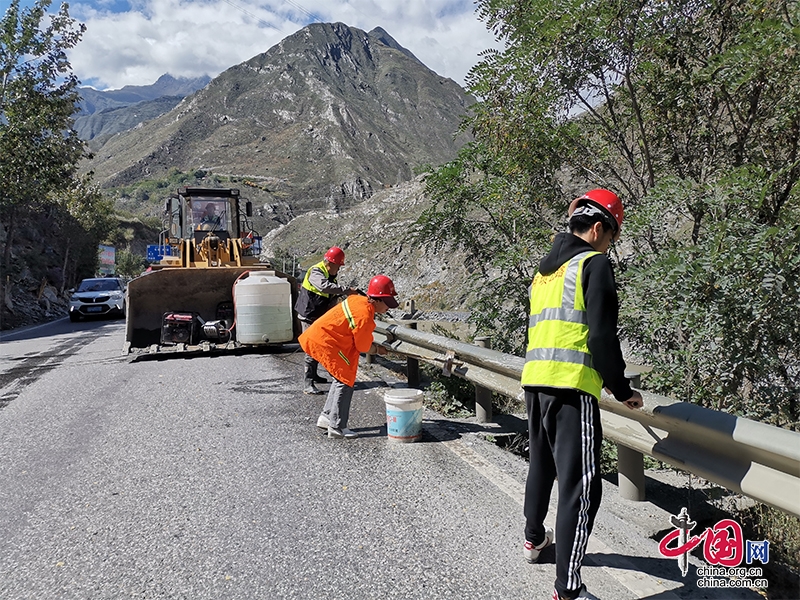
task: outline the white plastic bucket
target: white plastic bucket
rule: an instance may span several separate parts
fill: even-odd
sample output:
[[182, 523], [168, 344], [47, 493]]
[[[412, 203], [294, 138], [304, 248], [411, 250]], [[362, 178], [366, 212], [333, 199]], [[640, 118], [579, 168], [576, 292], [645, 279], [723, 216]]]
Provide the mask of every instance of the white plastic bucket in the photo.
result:
[[288, 280], [276, 276], [274, 271], [249, 272], [249, 277], [237, 281], [234, 287], [234, 300], [237, 341], [243, 344], [259, 344], [289, 342], [293, 337], [293, 324], [291, 286]]
[[386, 407], [387, 433], [389, 441], [406, 442], [413, 442], [420, 438], [423, 413], [423, 394], [421, 390], [405, 388], [386, 390], [384, 397]]

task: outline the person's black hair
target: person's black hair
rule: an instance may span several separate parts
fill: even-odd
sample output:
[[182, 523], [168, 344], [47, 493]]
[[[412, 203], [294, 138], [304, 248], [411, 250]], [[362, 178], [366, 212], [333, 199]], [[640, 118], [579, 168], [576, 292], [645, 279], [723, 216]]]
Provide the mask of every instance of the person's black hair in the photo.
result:
[[582, 234], [586, 232], [597, 222], [601, 222], [604, 231], [614, 231], [614, 227], [609, 221], [608, 217], [600, 213], [599, 214], [591, 215], [581, 214], [572, 216], [569, 221], [569, 231], [575, 234]]

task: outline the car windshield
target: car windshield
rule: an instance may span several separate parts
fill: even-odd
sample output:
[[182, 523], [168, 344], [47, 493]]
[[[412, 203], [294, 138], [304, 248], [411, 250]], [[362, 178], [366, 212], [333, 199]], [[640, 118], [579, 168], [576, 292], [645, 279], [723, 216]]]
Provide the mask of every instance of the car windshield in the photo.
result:
[[76, 292], [107, 291], [118, 291], [122, 290], [120, 283], [117, 279], [112, 279], [93, 279], [83, 280], [79, 285]]

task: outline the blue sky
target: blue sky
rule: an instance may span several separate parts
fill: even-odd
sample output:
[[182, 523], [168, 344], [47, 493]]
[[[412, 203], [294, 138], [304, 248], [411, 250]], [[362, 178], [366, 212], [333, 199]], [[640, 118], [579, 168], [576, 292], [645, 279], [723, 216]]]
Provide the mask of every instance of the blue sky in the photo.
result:
[[[82, 83], [101, 89], [117, 89], [126, 85], [148, 85], [166, 72], [176, 76], [194, 77], [206, 74], [213, 76], [266, 50], [312, 21], [341, 22], [368, 31], [379, 25], [434, 71], [463, 84], [466, 73], [479, 59], [479, 52], [499, 45], [475, 15], [475, 4], [469, 0], [106, 0], [77, 0], [69, 3], [69, 15], [88, 26], [82, 42], [69, 54], [73, 70]], [[22, 6], [31, 6], [34, 0], [22, 0]], [[59, 2], [54, 0], [50, 11], [56, 11]]]

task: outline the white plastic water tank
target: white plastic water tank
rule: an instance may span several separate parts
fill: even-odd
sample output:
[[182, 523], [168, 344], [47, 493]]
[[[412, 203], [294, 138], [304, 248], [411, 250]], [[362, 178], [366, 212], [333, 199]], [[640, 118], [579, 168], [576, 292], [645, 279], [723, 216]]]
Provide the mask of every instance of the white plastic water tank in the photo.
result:
[[249, 272], [249, 277], [237, 281], [233, 290], [236, 325], [236, 340], [243, 344], [281, 343], [291, 341], [293, 337], [293, 321], [291, 285], [288, 280], [276, 276], [274, 271]]

